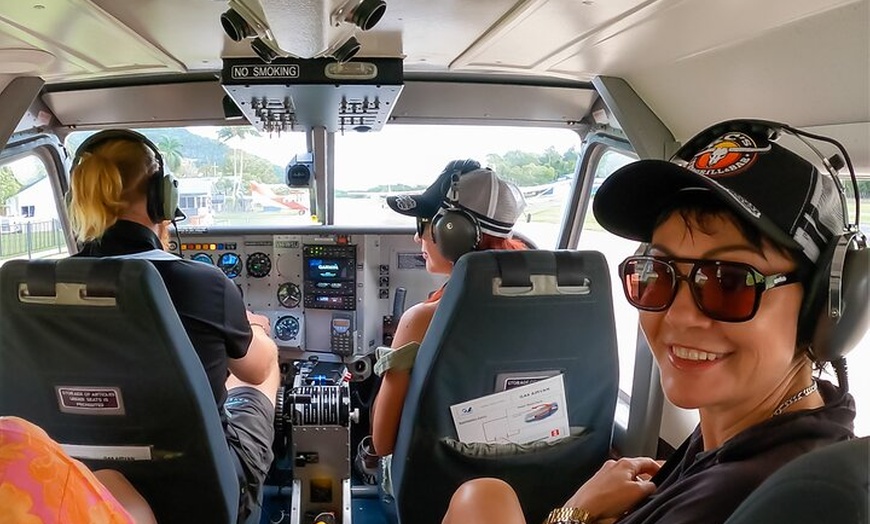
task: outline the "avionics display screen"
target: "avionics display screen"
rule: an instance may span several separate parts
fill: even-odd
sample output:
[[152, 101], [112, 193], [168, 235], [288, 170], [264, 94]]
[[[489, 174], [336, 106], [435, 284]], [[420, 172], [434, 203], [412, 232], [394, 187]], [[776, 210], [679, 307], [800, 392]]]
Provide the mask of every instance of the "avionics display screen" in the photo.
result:
[[308, 280], [315, 281], [339, 281], [352, 279], [354, 275], [353, 260], [349, 259], [331, 258], [308, 258]]

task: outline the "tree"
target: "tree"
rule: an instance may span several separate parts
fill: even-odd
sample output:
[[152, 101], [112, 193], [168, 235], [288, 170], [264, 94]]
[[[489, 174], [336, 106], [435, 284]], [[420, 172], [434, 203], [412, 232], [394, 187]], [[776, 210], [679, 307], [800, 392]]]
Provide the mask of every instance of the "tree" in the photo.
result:
[[9, 166], [2, 166], [0, 169], [0, 207], [3, 207], [8, 199], [16, 195], [22, 188], [22, 184], [17, 179]]
[[183, 157], [182, 150], [183, 145], [177, 138], [168, 136], [161, 136], [156, 144], [163, 158], [164, 162], [171, 172], [178, 174], [181, 166]]
[[[238, 210], [240, 200], [242, 193], [242, 178], [244, 171], [245, 152], [237, 148], [232, 148], [233, 152], [233, 185], [229, 195], [232, 199], [234, 207]], [[223, 127], [218, 130], [217, 137], [220, 141], [226, 143], [235, 138], [244, 139], [249, 136], [260, 136], [253, 127], [247, 126], [233, 126], [231, 127]]]
[[540, 185], [554, 182], [561, 177], [574, 174], [579, 153], [572, 147], [560, 154], [554, 147], [550, 146], [544, 152], [536, 153], [516, 150], [508, 151], [502, 155], [496, 154], [487, 154], [487, 163], [501, 176], [521, 186]]

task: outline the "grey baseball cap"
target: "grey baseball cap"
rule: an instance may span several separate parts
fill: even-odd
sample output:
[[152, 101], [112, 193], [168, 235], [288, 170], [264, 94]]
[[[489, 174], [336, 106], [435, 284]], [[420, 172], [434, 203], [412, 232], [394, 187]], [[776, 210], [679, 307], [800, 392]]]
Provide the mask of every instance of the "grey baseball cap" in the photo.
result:
[[[514, 224], [521, 214], [526, 204], [521, 191], [516, 185], [499, 177], [492, 170], [482, 167], [474, 160], [452, 161], [432, 184], [422, 194], [389, 196], [386, 201], [390, 208], [401, 214], [423, 218], [432, 218], [442, 210], [446, 210], [452, 204], [468, 212], [478, 220], [482, 232], [499, 237], [509, 237]], [[452, 195], [454, 174], [459, 177], [456, 186], [456, 195]]]
[[447, 211], [452, 204], [466, 211], [477, 219], [482, 232], [498, 237], [509, 238], [512, 228], [527, 205], [521, 191], [516, 185], [497, 176], [495, 172], [489, 169], [478, 169], [459, 176], [455, 194], [452, 187], [448, 186], [447, 194], [442, 199], [439, 212]]

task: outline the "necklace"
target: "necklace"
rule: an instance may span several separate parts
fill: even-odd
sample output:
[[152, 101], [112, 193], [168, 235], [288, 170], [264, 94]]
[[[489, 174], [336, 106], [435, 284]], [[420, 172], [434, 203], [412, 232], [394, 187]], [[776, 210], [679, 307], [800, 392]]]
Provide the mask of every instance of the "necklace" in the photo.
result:
[[818, 388], [816, 381], [812, 381], [811, 385], [801, 390], [781, 403], [773, 412], [772, 417], [780, 415], [790, 406], [796, 402], [808, 396], [817, 390]]

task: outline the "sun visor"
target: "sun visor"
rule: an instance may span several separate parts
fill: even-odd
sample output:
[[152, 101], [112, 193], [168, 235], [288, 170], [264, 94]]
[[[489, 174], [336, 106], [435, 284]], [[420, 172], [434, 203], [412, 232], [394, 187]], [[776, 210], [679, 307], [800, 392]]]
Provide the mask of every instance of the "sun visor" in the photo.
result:
[[255, 58], [225, 58], [220, 81], [223, 88], [254, 127], [263, 132], [272, 133], [323, 127], [332, 132], [380, 130], [387, 121], [403, 86], [402, 60], [398, 58], [368, 58], [339, 63], [332, 59], [306, 59], [280, 58], [268, 63]]

